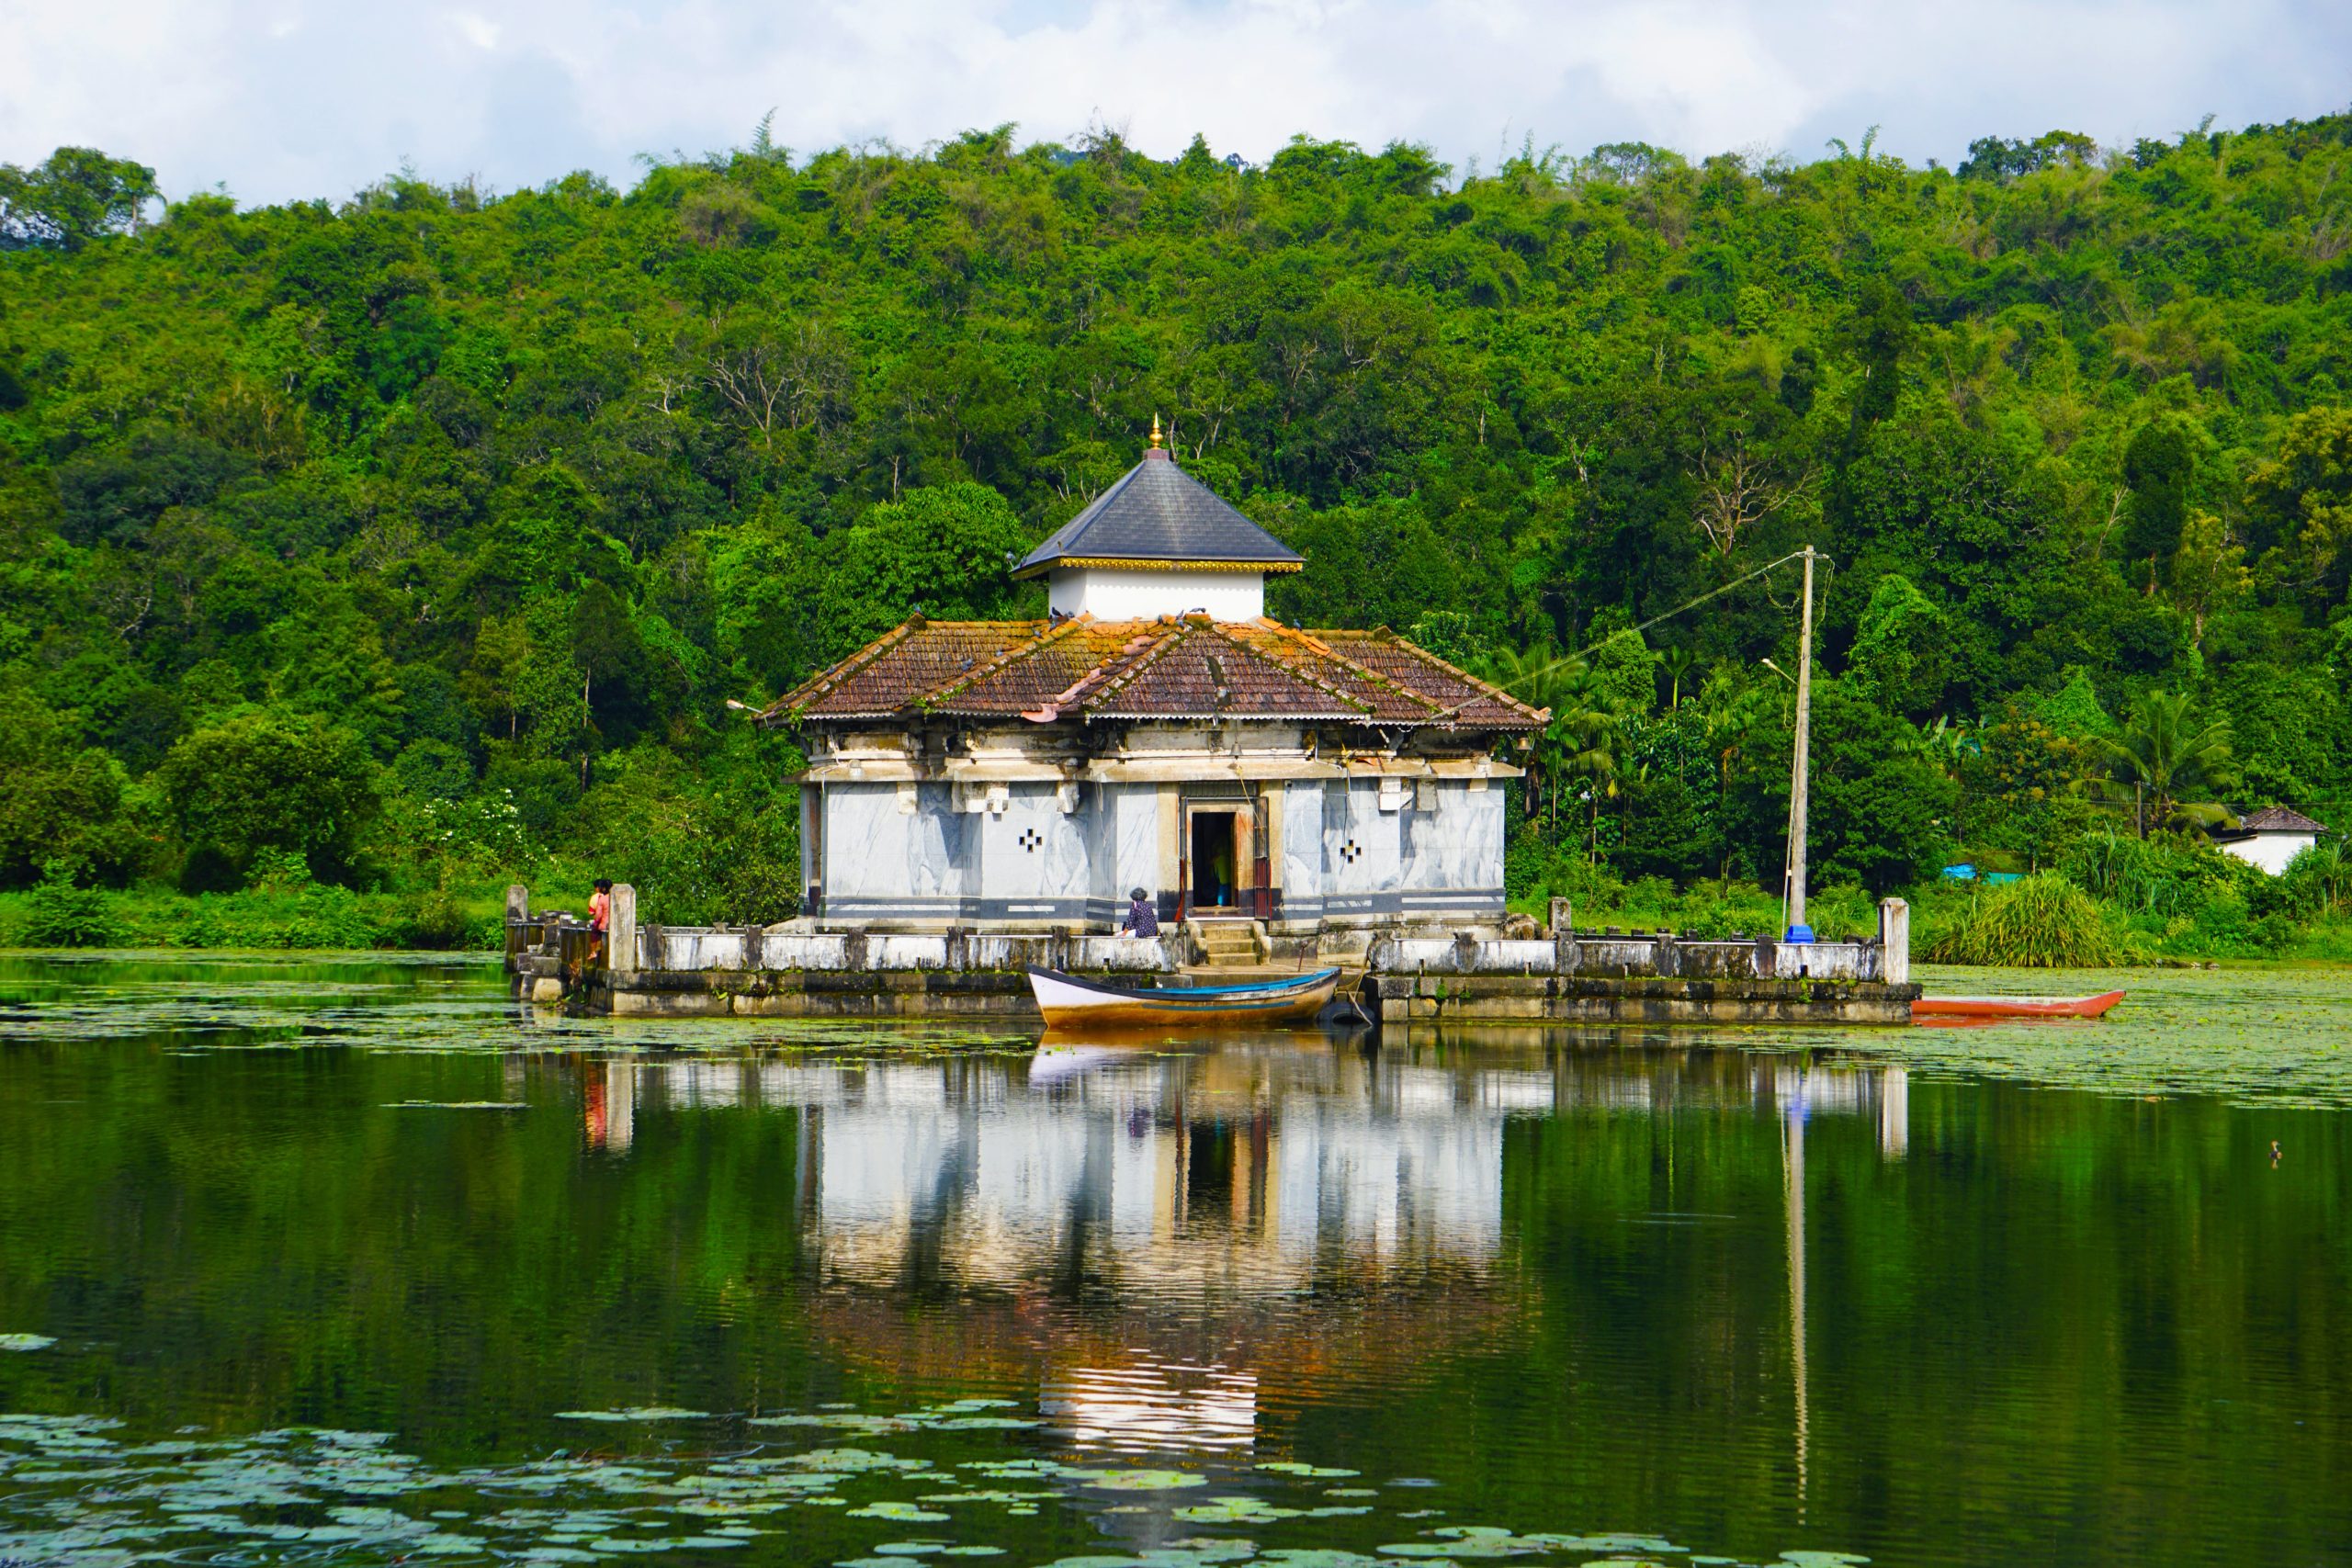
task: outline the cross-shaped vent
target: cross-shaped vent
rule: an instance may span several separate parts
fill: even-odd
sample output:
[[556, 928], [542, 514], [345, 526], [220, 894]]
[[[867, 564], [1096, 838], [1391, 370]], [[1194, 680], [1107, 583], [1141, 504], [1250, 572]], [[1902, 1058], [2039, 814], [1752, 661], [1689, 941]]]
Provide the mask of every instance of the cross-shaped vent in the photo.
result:
[[1044, 842], [1042, 834], [1033, 828], [1024, 828], [1018, 836], [1018, 841], [1025, 851], [1035, 852]]
[[1354, 840], [1350, 840], [1341, 846], [1340, 853], [1343, 859], [1351, 864], [1360, 859], [1363, 852]]

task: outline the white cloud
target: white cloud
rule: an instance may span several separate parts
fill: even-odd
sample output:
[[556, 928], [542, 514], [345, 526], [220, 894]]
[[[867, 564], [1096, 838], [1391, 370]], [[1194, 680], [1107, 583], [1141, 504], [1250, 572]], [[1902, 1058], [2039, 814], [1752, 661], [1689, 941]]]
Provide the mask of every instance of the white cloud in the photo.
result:
[[1801, 0], [475, 0], [465, 9], [321, 0], [13, 0], [0, 14], [0, 160], [26, 162], [62, 143], [90, 143], [153, 164], [174, 193], [226, 183], [246, 201], [341, 196], [409, 160], [430, 177], [479, 175], [505, 188], [587, 167], [627, 181], [634, 152], [735, 145], [773, 105], [777, 139], [802, 151], [877, 136], [909, 146], [1012, 120], [1032, 138], [1063, 138], [1099, 119], [1165, 156], [1202, 131], [1216, 148], [1262, 160], [1295, 131], [1362, 141], [1425, 141], [1451, 162], [1491, 161], [1526, 137], [1577, 152], [1602, 141], [1645, 140], [1696, 154], [1759, 145], [1810, 158], [1830, 134], [1854, 140], [1878, 122], [1882, 146], [1913, 159], [1958, 157], [1973, 136], [2073, 128], [2110, 141], [2175, 132], [2214, 112], [2223, 125], [2316, 115], [2345, 107], [2352, 74], [2352, 10], [2336, 0], [1979, 0], [1969, 6]]
[[499, 25], [470, 11], [452, 12], [447, 19], [460, 36], [476, 48], [484, 51], [492, 51], [497, 47], [503, 29]]

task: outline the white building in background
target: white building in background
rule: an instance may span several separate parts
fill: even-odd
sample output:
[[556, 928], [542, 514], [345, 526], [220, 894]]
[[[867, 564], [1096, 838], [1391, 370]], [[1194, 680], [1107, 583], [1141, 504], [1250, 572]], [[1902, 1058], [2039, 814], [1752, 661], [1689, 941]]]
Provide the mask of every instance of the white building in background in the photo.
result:
[[2239, 818], [2234, 828], [2213, 831], [2211, 836], [2222, 852], [2253, 864], [2274, 876], [2281, 874], [2297, 854], [2316, 845], [2319, 836], [2326, 830], [2324, 825], [2288, 807], [2273, 807], [2251, 811]]

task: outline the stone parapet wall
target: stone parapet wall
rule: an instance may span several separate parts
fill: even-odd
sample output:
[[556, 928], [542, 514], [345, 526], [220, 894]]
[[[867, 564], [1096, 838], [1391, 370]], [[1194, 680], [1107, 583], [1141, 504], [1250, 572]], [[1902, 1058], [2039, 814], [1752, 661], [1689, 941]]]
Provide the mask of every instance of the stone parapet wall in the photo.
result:
[[783, 972], [738, 970], [605, 972], [589, 976], [571, 999], [585, 1011], [620, 1017], [793, 1017], [897, 1018], [934, 1021], [991, 1019], [1035, 1023], [1038, 1016], [1025, 975], [1018, 971], [955, 971], [933, 968], [854, 972], [813, 970]]
[[1547, 939], [1488, 939], [1469, 932], [1454, 937], [1375, 936], [1366, 947], [1365, 967], [1378, 974], [1566, 975], [1620, 977], [1682, 977], [1743, 980], [1801, 979], [1877, 982], [1886, 978], [1885, 947], [1879, 942], [1791, 943], [1767, 939], [1747, 942], [1685, 939], [1664, 932], [1649, 935], [1595, 935], [1567, 931]]
[[[801, 926], [683, 928], [638, 925], [632, 889], [616, 887], [614, 932], [600, 951], [583, 925], [569, 915], [530, 915], [520, 887], [510, 892], [505, 964], [517, 998], [617, 1015], [994, 1018], [1034, 1021], [1037, 1014], [1023, 971], [1030, 965], [1099, 975], [1169, 974], [1201, 958], [1201, 941], [1182, 926], [1148, 940], [1053, 931], [827, 931]], [[1907, 908], [1886, 900], [1880, 940], [1812, 943], [1685, 939], [1670, 933], [1579, 932], [1566, 926], [1548, 936], [1336, 929], [1308, 936], [1253, 937], [1259, 959], [1286, 969], [1333, 964], [1361, 971], [1364, 1010], [1385, 1025], [1464, 1021], [1535, 1025], [1678, 1023], [1905, 1023], [1920, 987], [1908, 983]]]
[[1020, 971], [1032, 964], [1068, 971], [1136, 974], [1173, 972], [1182, 960], [1182, 938], [1173, 933], [1151, 940], [1051, 932], [949, 931], [932, 933], [792, 931], [760, 928], [644, 928], [639, 941], [636, 968], [667, 972], [730, 971], [875, 973], [892, 971]]
[[1720, 980], [1569, 975], [1372, 975], [1364, 982], [1364, 999], [1385, 1026], [1444, 1023], [1907, 1025], [1919, 987], [1846, 979]]

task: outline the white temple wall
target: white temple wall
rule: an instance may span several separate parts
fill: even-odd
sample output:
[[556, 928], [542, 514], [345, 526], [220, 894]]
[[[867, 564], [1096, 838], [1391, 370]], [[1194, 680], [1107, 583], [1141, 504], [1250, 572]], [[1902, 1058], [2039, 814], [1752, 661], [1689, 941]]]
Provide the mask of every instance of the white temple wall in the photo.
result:
[[1342, 919], [1394, 915], [1397, 907], [1401, 871], [1400, 811], [1381, 809], [1381, 781], [1376, 778], [1353, 778], [1327, 784], [1323, 839], [1328, 890], [1325, 901], [1326, 918]]
[[1402, 912], [1409, 918], [1464, 915], [1499, 916], [1503, 909], [1504, 792], [1489, 780], [1418, 780], [1400, 812], [1402, 838]]
[[1291, 919], [1319, 917], [1326, 890], [1324, 840], [1325, 784], [1321, 781], [1291, 782], [1282, 787], [1283, 859], [1277, 873], [1283, 894], [1284, 916]]
[[[1133, 886], [1148, 889], [1166, 919], [1172, 914], [1182, 847], [1172, 822], [1173, 786], [1148, 783], [1057, 784], [1043, 781], [988, 784], [840, 781], [813, 793], [825, 819], [814, 858], [828, 924], [992, 924], [1036, 931], [1057, 924], [1106, 931], [1116, 928]], [[1505, 783], [1477, 779], [1366, 778], [1270, 782], [1270, 818], [1277, 835], [1278, 923], [1491, 920], [1503, 913], [1501, 877]]]
[[1048, 572], [1049, 607], [1053, 612], [1075, 615], [1084, 614], [1104, 621], [1139, 620], [1204, 612], [1218, 621], [1250, 621], [1263, 615], [1263, 578], [1260, 570], [1141, 570], [1129, 568], [1063, 568]]
[[990, 919], [1035, 919], [1056, 923], [1080, 923], [1085, 919], [1088, 861], [1080, 816], [1061, 810], [1057, 785], [1043, 783], [1003, 785], [1002, 807], [966, 813], [978, 844], [977, 884], [967, 887], [967, 897], [977, 902], [977, 918]]
[[829, 897], [906, 892], [909, 869], [918, 860], [915, 818], [900, 813], [895, 786], [888, 784], [831, 784], [824, 786], [823, 886]]

